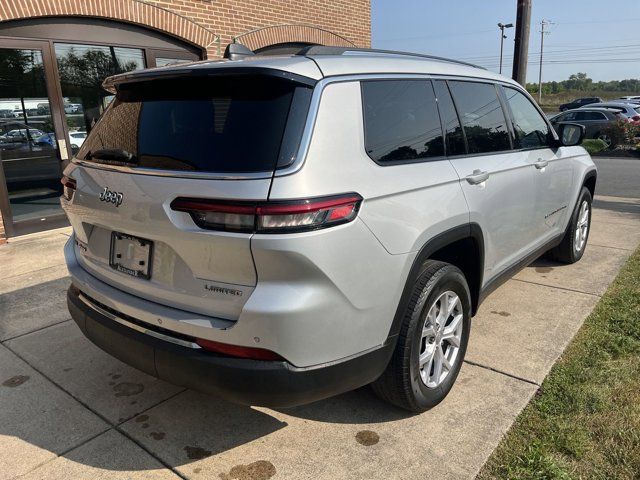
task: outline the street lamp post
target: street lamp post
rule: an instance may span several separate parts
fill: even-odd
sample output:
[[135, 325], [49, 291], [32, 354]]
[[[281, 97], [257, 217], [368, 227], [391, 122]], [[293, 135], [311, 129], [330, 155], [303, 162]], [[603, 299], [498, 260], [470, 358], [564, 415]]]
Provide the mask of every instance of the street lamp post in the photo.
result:
[[508, 28], [512, 28], [513, 24], [509, 23], [509, 24], [498, 23], [498, 27], [499, 27], [501, 32], [500, 53], [500, 64], [499, 71], [500, 75], [502, 73], [503, 57], [503, 48], [504, 38], [505, 40], [507, 38], [503, 31]]

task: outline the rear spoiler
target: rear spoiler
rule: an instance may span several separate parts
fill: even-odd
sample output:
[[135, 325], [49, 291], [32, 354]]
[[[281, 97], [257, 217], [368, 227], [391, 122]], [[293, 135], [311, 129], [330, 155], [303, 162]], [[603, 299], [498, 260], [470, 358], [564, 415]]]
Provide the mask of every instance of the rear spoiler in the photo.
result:
[[112, 76], [105, 79], [102, 85], [104, 89], [111, 93], [116, 94], [118, 87], [125, 84], [138, 83], [160, 80], [178, 79], [188, 77], [196, 77], [254, 75], [269, 76], [312, 87], [316, 84], [317, 80], [283, 70], [265, 67], [243, 66], [235, 66], [223, 67], [227, 60], [211, 61], [211, 68], [198, 62], [197, 66], [187, 64], [169, 68], [164, 67], [141, 70]]

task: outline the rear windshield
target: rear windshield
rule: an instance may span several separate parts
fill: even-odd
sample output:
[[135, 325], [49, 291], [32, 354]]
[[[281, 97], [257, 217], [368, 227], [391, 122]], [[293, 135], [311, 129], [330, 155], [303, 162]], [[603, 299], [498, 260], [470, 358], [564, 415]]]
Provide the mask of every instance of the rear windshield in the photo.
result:
[[312, 91], [310, 86], [265, 75], [228, 75], [151, 81], [120, 85], [116, 97], [92, 130], [76, 158], [97, 163], [154, 169], [228, 173], [264, 172], [288, 166], [295, 160], [307, 114]]

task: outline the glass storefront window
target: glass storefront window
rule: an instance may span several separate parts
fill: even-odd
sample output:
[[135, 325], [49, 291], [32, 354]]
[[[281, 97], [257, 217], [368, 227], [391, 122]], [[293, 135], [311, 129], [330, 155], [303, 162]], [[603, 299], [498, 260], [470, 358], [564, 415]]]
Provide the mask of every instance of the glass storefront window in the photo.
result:
[[14, 223], [29, 220], [39, 220], [52, 214], [61, 213], [59, 198], [62, 188], [60, 182], [61, 172], [49, 100], [45, 80], [45, 73], [42, 52], [36, 49], [20, 49], [0, 48], [0, 160], [6, 182], [9, 202]]
[[64, 111], [69, 132], [68, 142], [73, 154], [77, 153], [87, 135], [110, 101], [112, 96], [101, 87], [104, 79], [112, 75], [145, 68], [144, 53], [141, 49], [118, 47], [56, 43], [55, 50], [64, 104]]

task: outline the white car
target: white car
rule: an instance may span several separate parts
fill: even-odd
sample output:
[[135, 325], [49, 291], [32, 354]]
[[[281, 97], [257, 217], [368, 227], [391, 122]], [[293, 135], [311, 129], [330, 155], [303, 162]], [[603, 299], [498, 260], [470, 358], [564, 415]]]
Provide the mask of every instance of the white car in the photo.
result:
[[70, 144], [72, 148], [77, 148], [79, 149], [82, 145], [87, 137], [87, 133], [85, 132], [70, 132], [69, 137], [70, 135]]

